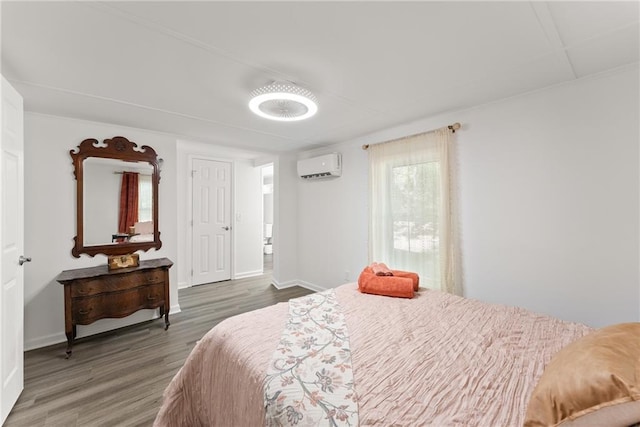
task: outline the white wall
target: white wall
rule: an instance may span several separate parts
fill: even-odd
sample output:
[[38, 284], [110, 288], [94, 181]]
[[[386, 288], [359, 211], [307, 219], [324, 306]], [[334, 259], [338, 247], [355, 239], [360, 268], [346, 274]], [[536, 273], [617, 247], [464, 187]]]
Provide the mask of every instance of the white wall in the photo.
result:
[[277, 288], [292, 286], [299, 283], [298, 268], [298, 188], [297, 183], [299, 179], [297, 172], [297, 155], [288, 152], [271, 161], [274, 165], [274, 212], [273, 235], [273, 281]]
[[297, 179], [299, 220], [298, 227], [298, 269], [299, 277], [305, 285], [313, 289], [320, 288], [329, 288], [348, 282], [357, 280], [358, 275], [367, 263], [368, 227], [368, 167], [366, 156], [360, 146], [352, 144], [335, 149], [324, 150], [323, 153], [338, 151], [342, 154], [343, 171], [341, 177], [322, 180], [311, 180]]
[[239, 160], [234, 163], [234, 203], [235, 219], [234, 224], [235, 230], [234, 235], [234, 264], [235, 278], [249, 277], [262, 274], [263, 270], [262, 193], [262, 180], [260, 167], [254, 167], [251, 160]]
[[181, 263], [177, 266], [178, 282], [180, 287], [189, 287], [191, 283], [189, 275], [191, 268], [190, 227], [191, 213], [189, 207], [191, 190], [190, 173], [192, 158], [203, 158], [233, 163], [233, 201], [234, 207], [240, 215], [240, 221], [235, 221], [233, 233], [234, 242], [233, 249], [234, 262], [232, 276], [240, 278], [258, 274], [262, 271], [262, 259], [260, 255], [262, 248], [262, 233], [260, 225], [256, 228], [256, 223], [261, 224], [262, 204], [260, 170], [250, 159], [266, 155], [263, 153], [222, 146], [183, 140], [177, 140], [177, 215], [179, 219], [177, 225], [178, 242], [177, 251]]
[[273, 192], [269, 193], [263, 193], [263, 224], [273, 224], [273, 206], [274, 202], [273, 197]]
[[120, 191], [122, 175], [114, 174], [118, 169], [122, 171], [121, 162], [114, 160], [110, 163], [100, 162], [92, 162], [96, 158], [89, 158], [84, 161], [83, 168], [84, 208], [83, 217], [84, 221], [83, 228], [84, 242], [85, 246], [92, 245], [108, 244], [112, 242], [111, 235], [118, 232], [119, 220]]
[[[140, 145], [149, 145], [164, 159], [159, 190], [159, 228], [161, 232], [162, 249], [139, 252], [141, 260], [166, 257], [177, 263], [176, 207], [176, 163], [175, 138], [162, 134], [107, 124], [25, 113], [25, 254], [34, 260], [25, 266], [25, 348], [30, 349], [64, 341], [64, 308], [63, 287], [54, 278], [63, 270], [106, 264], [106, 257], [100, 254], [92, 258], [86, 255], [76, 259], [70, 254], [76, 232], [75, 203], [76, 182], [74, 178], [72, 161], [69, 152], [87, 137], [101, 140], [115, 136], [124, 136]], [[152, 318], [157, 314], [157, 310], [143, 310], [123, 319], [104, 319], [87, 326], [78, 326], [78, 338]], [[170, 296], [173, 314], [179, 310], [177, 288], [177, 270], [175, 265], [170, 270], [171, 291]]]
[[334, 151], [342, 152], [344, 168], [342, 177], [332, 181], [309, 182], [281, 176], [280, 188], [296, 184], [298, 188], [298, 224], [288, 223], [286, 227], [299, 233], [296, 256], [298, 281], [323, 288], [341, 285], [346, 271], [352, 281], [367, 261], [367, 155], [359, 145], [379, 142], [459, 122], [463, 125], [456, 137], [465, 296], [486, 301], [520, 306], [539, 312], [595, 326], [640, 319], [639, 252], [640, 223], [639, 144], [639, 97], [638, 65], [482, 106], [411, 123], [321, 150], [299, 154], [303, 157]]

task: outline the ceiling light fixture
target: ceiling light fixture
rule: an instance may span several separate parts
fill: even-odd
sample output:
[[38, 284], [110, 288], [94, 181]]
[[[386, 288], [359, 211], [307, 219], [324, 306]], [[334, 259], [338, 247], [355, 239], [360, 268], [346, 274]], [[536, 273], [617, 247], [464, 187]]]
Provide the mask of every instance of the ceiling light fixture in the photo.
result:
[[275, 82], [255, 90], [251, 94], [251, 99], [249, 103], [249, 108], [257, 115], [271, 120], [284, 121], [297, 121], [309, 118], [316, 114], [318, 109], [317, 98], [308, 90], [287, 82]]

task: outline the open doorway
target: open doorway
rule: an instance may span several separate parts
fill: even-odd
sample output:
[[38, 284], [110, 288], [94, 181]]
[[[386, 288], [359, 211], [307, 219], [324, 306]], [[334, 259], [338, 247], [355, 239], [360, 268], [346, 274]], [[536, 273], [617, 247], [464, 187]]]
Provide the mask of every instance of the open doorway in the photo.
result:
[[273, 195], [274, 189], [274, 167], [272, 163], [261, 167], [263, 219], [262, 217], [263, 227], [263, 273], [271, 273], [273, 266], [273, 213], [274, 199]]

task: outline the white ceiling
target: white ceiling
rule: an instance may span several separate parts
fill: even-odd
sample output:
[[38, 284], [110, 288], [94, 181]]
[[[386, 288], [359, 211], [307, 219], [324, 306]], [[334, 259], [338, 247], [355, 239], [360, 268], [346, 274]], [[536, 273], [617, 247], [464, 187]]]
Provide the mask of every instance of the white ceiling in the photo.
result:
[[[347, 140], [379, 130], [446, 111], [470, 107], [638, 62], [640, 49], [639, 2], [623, 2], [148, 2], [1, 2], [2, 74], [23, 94], [27, 111], [86, 119], [171, 133], [188, 139], [264, 151], [300, 150]], [[275, 122], [254, 116], [247, 107], [249, 92], [274, 80], [290, 80], [313, 91], [319, 99], [319, 113], [307, 121], [287, 123]]]

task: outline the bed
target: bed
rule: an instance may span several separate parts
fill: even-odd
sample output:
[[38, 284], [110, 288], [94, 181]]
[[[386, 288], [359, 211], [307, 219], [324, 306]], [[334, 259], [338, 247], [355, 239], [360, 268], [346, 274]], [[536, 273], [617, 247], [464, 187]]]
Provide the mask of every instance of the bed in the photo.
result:
[[132, 243], [145, 242], [154, 242], [154, 225], [152, 221], [145, 221], [143, 222], [136, 222], [133, 227], [134, 233], [129, 237], [128, 242]]
[[[359, 425], [392, 426], [522, 426], [530, 397], [545, 367], [556, 353], [568, 344], [592, 332], [587, 326], [533, 313], [521, 308], [485, 303], [437, 291], [421, 289], [413, 299], [392, 298], [359, 293], [357, 284], [347, 284], [334, 289], [348, 329], [355, 387], [358, 397]], [[162, 406], [155, 421], [155, 426], [265, 426], [264, 380], [266, 371], [288, 317], [288, 303], [282, 303], [227, 319], [210, 330], [199, 342], [165, 391]]]

